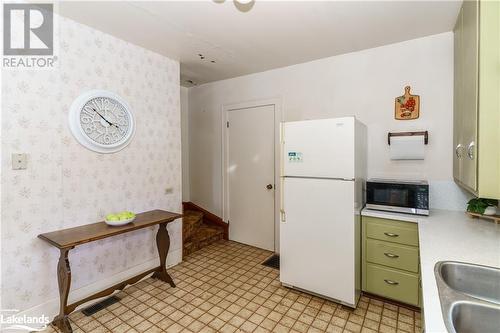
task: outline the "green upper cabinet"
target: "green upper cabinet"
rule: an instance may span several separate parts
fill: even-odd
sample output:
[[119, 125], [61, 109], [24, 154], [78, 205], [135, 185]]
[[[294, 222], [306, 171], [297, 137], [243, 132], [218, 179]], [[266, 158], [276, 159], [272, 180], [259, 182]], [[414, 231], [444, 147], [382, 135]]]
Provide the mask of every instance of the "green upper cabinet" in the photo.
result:
[[500, 198], [500, 45], [500, 3], [496, 1], [464, 1], [454, 31], [454, 131], [453, 135], [454, 147], [453, 173], [455, 181], [464, 188], [478, 196], [489, 198]]

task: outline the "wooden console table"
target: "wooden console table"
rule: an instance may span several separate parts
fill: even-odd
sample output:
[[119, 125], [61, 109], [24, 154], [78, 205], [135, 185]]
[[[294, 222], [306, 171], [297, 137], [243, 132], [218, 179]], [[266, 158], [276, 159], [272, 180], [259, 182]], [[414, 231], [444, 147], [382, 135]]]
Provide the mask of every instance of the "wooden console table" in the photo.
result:
[[[181, 217], [182, 215], [166, 211], [157, 210], [147, 212], [139, 214], [133, 222], [123, 226], [109, 226], [104, 222], [100, 222], [61, 230], [38, 235], [39, 238], [46, 241], [60, 250], [60, 257], [58, 262], [57, 271], [60, 299], [60, 312], [54, 319], [52, 324], [59, 328], [63, 333], [70, 333], [72, 330], [68, 317], [78, 306], [91, 300], [109, 295], [115, 291], [124, 289], [127, 285], [135, 283], [144, 277], [152, 273], [152, 277], [156, 278], [168, 283], [175, 288], [175, 283], [166, 270], [166, 260], [170, 244], [170, 240], [167, 229], [167, 224]], [[160, 262], [159, 266], [137, 275], [113, 286], [68, 305], [67, 303], [71, 282], [71, 271], [68, 256], [69, 250], [73, 249], [75, 246], [144, 228], [150, 227], [155, 225], [159, 225], [156, 240]]]

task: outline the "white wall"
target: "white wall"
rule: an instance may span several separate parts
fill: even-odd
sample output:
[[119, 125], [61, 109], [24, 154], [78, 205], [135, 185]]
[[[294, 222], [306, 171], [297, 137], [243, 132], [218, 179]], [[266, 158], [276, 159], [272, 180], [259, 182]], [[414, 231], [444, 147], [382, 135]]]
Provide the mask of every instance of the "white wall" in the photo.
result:
[[[157, 209], [181, 212], [181, 134], [179, 98], [179, 63], [67, 19], [55, 16], [60, 28], [57, 68], [46, 70], [2, 70], [2, 210], [1, 214], [2, 238], [2, 309], [28, 310], [35, 314], [52, 315], [58, 304], [58, 293], [56, 269], [59, 252], [52, 246], [37, 238], [38, 234], [95, 222], [103, 219], [105, 214], [126, 209], [138, 212]], [[72, 274], [70, 299], [77, 295], [95, 292], [105, 284], [110, 285], [135, 273], [159, 265], [155, 239], [156, 228], [148, 228], [76, 247], [69, 255]], [[137, 123], [135, 136], [128, 147], [114, 154], [99, 154], [86, 149], [73, 138], [68, 125], [68, 110], [74, 99], [89, 89], [108, 89], [120, 95], [130, 104]], [[181, 261], [181, 224], [179, 220], [168, 227], [172, 242], [167, 260], [170, 265]], [[27, 170], [11, 170], [11, 153], [25, 153], [29, 154]], [[174, 193], [166, 194], [165, 188], [172, 188]]]
[[189, 160], [189, 121], [188, 117], [189, 111], [188, 97], [188, 93], [189, 89], [185, 87], [180, 87], [180, 101], [181, 123], [181, 134], [182, 156], [182, 201], [186, 202], [190, 201], [190, 193]]
[[[460, 208], [466, 197], [452, 182], [453, 38], [450, 32], [409, 41], [318, 60], [306, 63], [193, 87], [189, 92], [189, 146], [191, 191], [190, 200], [222, 217], [221, 154], [221, 123], [222, 105], [269, 98], [281, 98], [285, 121], [354, 115], [368, 126], [368, 177], [415, 178], [428, 179], [438, 186], [431, 186], [431, 204], [438, 203], [439, 208]], [[390, 161], [387, 140], [388, 131], [428, 130], [430, 138], [424, 161]], [[413, 94], [420, 94], [421, 114], [419, 120], [399, 121], [394, 120], [394, 98], [403, 94], [405, 85], [411, 85]], [[450, 195], [455, 197], [453, 203], [445, 198]], [[433, 191], [445, 187], [446, 191]]]

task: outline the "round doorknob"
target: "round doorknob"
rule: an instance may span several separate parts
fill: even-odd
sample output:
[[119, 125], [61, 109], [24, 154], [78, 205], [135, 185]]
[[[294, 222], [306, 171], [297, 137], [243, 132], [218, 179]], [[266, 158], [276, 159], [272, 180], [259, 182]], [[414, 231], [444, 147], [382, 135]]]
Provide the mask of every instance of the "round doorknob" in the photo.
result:
[[268, 184], [267, 186], [266, 184], [266, 187], [269, 191], [270, 190], [274, 187], [273, 186], [272, 184]]

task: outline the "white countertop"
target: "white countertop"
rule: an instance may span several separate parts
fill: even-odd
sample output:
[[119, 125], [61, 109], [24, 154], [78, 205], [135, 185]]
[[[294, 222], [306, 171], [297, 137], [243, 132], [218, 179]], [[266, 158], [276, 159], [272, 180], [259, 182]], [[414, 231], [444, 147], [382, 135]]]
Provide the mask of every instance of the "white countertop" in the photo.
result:
[[425, 333], [436, 333], [447, 332], [443, 319], [438, 291], [434, 273], [434, 267], [437, 262], [446, 260], [466, 262], [496, 267], [500, 267], [500, 225], [484, 220], [471, 218], [462, 211], [431, 210], [430, 216], [420, 216], [396, 213], [376, 211], [364, 209], [362, 215], [413, 222], [418, 224], [423, 302]]

